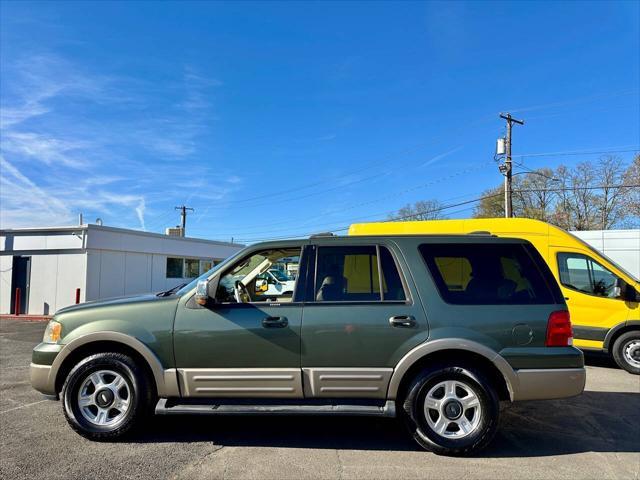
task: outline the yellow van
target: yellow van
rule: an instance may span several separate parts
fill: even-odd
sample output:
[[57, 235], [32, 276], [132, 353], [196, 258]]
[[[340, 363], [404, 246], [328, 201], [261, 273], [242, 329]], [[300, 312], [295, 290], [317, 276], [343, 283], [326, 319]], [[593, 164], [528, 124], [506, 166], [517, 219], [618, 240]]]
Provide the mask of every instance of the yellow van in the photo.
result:
[[[561, 287], [569, 308], [574, 329], [574, 345], [585, 350], [599, 350], [610, 354], [619, 366], [631, 373], [640, 374], [640, 281], [619, 265], [577, 237], [558, 227], [536, 220], [520, 218], [499, 218], [495, 219], [473, 219], [366, 223], [352, 224], [348, 235], [431, 234], [485, 234], [526, 239], [531, 242], [545, 259]], [[471, 279], [473, 273], [469, 271], [467, 281]]]

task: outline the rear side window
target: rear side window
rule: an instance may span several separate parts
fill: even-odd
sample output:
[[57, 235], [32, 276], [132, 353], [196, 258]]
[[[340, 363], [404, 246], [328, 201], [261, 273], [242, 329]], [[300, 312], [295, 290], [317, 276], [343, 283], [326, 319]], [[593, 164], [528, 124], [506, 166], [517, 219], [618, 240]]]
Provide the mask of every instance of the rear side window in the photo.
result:
[[[521, 244], [422, 244], [419, 249], [445, 302], [453, 304], [485, 305], [554, 304], [556, 300], [546, 278], [537, 263], [543, 261], [539, 256]], [[547, 269], [546, 265], [540, 267]]]
[[314, 300], [318, 302], [353, 301], [372, 301], [395, 300], [404, 301], [406, 297], [401, 279], [391, 253], [385, 247], [367, 246], [341, 246], [337, 247], [319, 247], [317, 257]]

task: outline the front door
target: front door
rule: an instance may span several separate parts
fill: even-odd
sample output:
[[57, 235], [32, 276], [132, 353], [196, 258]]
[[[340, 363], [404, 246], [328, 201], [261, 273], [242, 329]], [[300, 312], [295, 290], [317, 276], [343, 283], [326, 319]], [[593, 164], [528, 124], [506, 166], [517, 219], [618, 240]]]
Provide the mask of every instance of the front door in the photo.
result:
[[16, 314], [24, 314], [28, 313], [28, 303], [29, 293], [31, 257], [19, 256], [14, 256], [12, 266], [11, 313]]
[[325, 245], [321, 240], [312, 248], [315, 261], [310, 262], [311, 269], [308, 278], [302, 327], [302, 363], [305, 395], [312, 397], [363, 397], [384, 399], [394, 366], [404, 354], [427, 338], [428, 330], [427, 322], [417, 294], [405, 280], [400, 267], [401, 258], [390, 243], [356, 245], [351, 241], [343, 244], [337, 239], [333, 239]]
[[622, 298], [616, 298], [614, 289], [618, 277], [604, 266], [582, 252], [562, 247], [556, 247], [555, 251], [550, 254], [555, 258], [555, 264], [551, 267], [557, 269], [560, 284], [568, 306], [574, 331], [574, 344], [581, 348], [602, 348], [604, 339], [610, 328], [627, 320], [629, 309], [628, 305]]
[[200, 307], [188, 298], [182, 299], [177, 309], [174, 331], [174, 350], [182, 396], [191, 397], [269, 397], [302, 398], [302, 386], [300, 366], [300, 333], [303, 303], [294, 302], [293, 291], [277, 295], [268, 294], [258, 278], [270, 268], [277, 267], [282, 260], [299, 261], [301, 246], [290, 246], [276, 249], [253, 251], [215, 276], [212, 282], [217, 282], [214, 303], [207, 307]]

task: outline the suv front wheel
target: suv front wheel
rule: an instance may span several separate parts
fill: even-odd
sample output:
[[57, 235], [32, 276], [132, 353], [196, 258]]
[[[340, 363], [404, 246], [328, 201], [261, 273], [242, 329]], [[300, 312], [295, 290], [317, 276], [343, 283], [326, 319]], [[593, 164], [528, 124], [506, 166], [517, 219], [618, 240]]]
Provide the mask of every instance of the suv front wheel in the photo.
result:
[[112, 440], [122, 437], [134, 428], [149, 413], [152, 403], [152, 391], [145, 371], [129, 356], [119, 353], [98, 353], [82, 360], [73, 368], [67, 377], [62, 390], [62, 404], [65, 416], [73, 429], [80, 434], [92, 440]]
[[448, 455], [468, 455], [482, 448], [489, 443], [495, 434], [497, 428], [499, 415], [499, 401], [493, 387], [480, 372], [467, 367], [455, 366], [443, 366], [424, 371], [415, 378], [409, 387], [403, 406], [406, 422], [414, 438], [420, 446], [437, 454]]

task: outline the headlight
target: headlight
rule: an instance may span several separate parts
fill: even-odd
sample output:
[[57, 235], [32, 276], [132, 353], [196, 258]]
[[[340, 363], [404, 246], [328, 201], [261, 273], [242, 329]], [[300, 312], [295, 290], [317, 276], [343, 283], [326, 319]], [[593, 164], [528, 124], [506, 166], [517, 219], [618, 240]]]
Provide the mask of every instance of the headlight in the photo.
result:
[[54, 320], [50, 320], [45, 330], [43, 338], [43, 343], [56, 343], [60, 340], [61, 336], [62, 325], [58, 322]]

